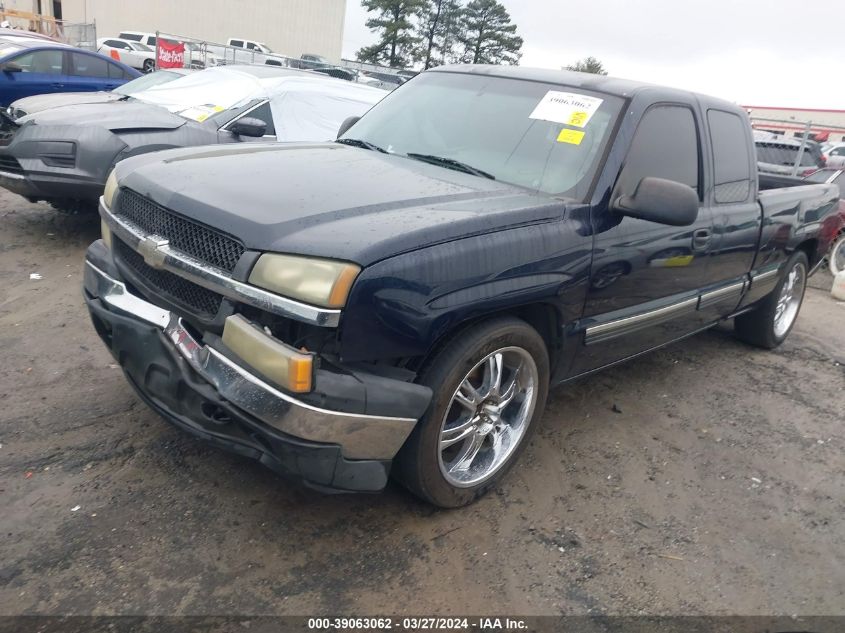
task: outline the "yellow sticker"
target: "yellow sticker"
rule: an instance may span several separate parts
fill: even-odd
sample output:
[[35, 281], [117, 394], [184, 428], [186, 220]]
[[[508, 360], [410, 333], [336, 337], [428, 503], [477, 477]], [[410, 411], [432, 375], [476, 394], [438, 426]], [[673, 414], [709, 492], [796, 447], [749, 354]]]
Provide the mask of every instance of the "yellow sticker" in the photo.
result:
[[590, 113], [585, 111], [576, 111], [571, 114], [568, 123], [569, 125], [583, 128], [590, 117]]
[[557, 138], [557, 142], [567, 143], [569, 144], [580, 145], [586, 132], [582, 131], [569, 129], [566, 128], [561, 130]]

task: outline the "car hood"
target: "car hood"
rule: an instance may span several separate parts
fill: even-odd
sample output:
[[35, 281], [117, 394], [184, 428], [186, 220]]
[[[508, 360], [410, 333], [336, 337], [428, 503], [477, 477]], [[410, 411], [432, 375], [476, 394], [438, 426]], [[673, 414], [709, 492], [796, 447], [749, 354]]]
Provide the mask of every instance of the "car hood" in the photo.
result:
[[113, 131], [124, 130], [175, 129], [185, 125], [188, 121], [180, 116], [173, 114], [161, 107], [134, 101], [114, 101], [105, 103], [85, 103], [50, 109], [23, 117], [17, 121], [22, 125], [28, 122], [33, 122], [37, 125], [72, 125], [101, 127]]
[[337, 258], [364, 265], [428, 245], [560, 217], [564, 202], [524, 189], [405, 158], [337, 144], [268, 144], [260, 143], [181, 149], [130, 158], [116, 167], [120, 186], [129, 188], [167, 208], [239, 238], [250, 249]]
[[89, 92], [57, 93], [38, 95], [23, 98], [16, 101], [12, 104], [13, 108], [22, 110], [28, 114], [39, 112], [47, 109], [71, 105], [95, 103], [104, 103], [121, 99], [122, 95], [110, 92]]

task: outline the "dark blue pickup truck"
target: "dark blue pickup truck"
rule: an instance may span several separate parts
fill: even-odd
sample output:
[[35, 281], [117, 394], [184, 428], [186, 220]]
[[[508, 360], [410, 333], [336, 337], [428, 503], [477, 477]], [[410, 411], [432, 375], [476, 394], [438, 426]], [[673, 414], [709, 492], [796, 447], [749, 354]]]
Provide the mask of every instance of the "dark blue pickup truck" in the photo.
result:
[[392, 474], [415, 493], [439, 506], [465, 505], [490, 488], [516, 460], [543, 411], [549, 388], [689, 336], [731, 318], [740, 339], [770, 349], [787, 338], [801, 305], [807, 279], [828, 248], [818, 230], [838, 202], [838, 190], [825, 184], [775, 188], [758, 180], [752, 132], [744, 112], [731, 103], [688, 92], [585, 74], [501, 67], [455, 66], [421, 74], [392, 93], [359, 120], [345, 122], [339, 140], [322, 144], [259, 144], [181, 149], [136, 157], [117, 164], [101, 199], [102, 237], [88, 249], [83, 290], [95, 327], [141, 398], [170, 422], [322, 490], [378, 491]]

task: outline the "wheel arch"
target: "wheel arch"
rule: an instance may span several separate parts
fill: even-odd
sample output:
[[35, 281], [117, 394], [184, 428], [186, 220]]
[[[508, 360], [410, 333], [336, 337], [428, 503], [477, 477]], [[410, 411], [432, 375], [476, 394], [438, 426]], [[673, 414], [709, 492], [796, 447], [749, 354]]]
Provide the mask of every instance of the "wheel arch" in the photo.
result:
[[491, 311], [481, 314], [474, 315], [453, 324], [439, 333], [424, 355], [411, 364], [417, 371], [426, 366], [451, 340], [466, 330], [491, 320], [502, 317], [513, 317], [523, 321], [536, 330], [545, 343], [549, 359], [550, 369], [553, 374], [558, 362], [563, 358], [562, 350], [563, 344], [563, 320], [560, 311], [552, 304], [548, 302], [535, 302]]

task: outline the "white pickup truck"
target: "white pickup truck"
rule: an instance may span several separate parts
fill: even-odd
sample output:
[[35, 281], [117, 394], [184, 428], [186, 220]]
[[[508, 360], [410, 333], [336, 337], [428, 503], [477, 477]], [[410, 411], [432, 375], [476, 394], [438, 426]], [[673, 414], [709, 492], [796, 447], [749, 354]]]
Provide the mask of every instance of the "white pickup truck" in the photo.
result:
[[269, 65], [284, 66], [288, 65], [285, 57], [274, 53], [266, 44], [256, 41], [243, 38], [229, 38], [225, 49], [221, 46], [218, 54], [228, 63], [266, 64]]

